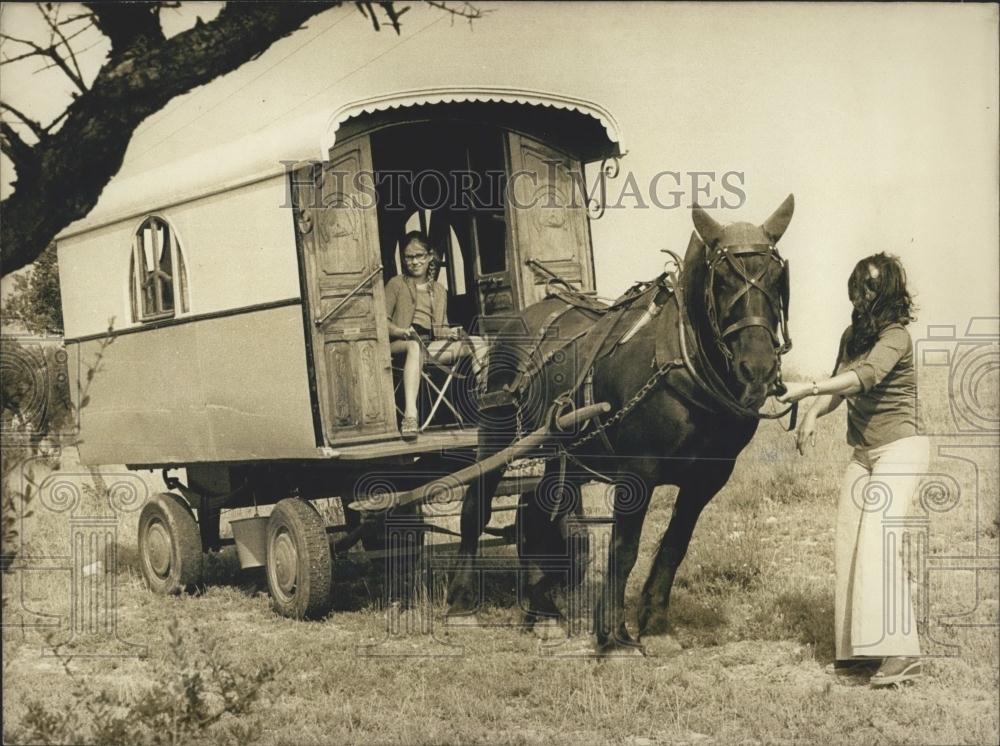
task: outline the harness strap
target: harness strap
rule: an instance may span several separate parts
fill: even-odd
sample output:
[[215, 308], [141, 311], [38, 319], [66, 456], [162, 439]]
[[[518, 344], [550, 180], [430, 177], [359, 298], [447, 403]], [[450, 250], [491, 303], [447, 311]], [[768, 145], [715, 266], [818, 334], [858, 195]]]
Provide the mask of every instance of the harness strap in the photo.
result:
[[777, 346], [777, 341], [772, 331], [768, 322], [765, 318], [757, 316], [750, 316], [744, 318], [739, 321], [735, 322], [722, 331], [722, 337], [725, 338], [735, 332], [748, 327], [755, 326], [762, 326], [767, 330], [776, 346]]
[[559, 317], [572, 310], [573, 306], [569, 304], [565, 307], [556, 309], [547, 316], [536, 335], [526, 355], [526, 365], [518, 371], [513, 380], [503, 388], [513, 393], [519, 391], [525, 380], [531, 377], [544, 366], [547, 361], [543, 359], [539, 364], [535, 364], [535, 355], [540, 349], [550, 328]]

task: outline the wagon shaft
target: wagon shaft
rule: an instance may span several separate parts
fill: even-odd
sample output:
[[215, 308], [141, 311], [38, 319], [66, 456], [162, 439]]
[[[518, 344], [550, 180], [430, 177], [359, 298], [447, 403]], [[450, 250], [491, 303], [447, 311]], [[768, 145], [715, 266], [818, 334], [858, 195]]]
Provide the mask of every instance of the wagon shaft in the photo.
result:
[[508, 465], [513, 461], [523, 457], [539, 446], [560, 438], [566, 432], [572, 433], [583, 422], [610, 411], [610, 404], [603, 402], [582, 407], [555, 418], [553, 426], [542, 427], [497, 453], [447, 476], [410, 491], [391, 496], [352, 502], [350, 507], [360, 511], [384, 510], [414, 503], [422, 503], [430, 501], [445, 502], [460, 498], [463, 488], [472, 482]]

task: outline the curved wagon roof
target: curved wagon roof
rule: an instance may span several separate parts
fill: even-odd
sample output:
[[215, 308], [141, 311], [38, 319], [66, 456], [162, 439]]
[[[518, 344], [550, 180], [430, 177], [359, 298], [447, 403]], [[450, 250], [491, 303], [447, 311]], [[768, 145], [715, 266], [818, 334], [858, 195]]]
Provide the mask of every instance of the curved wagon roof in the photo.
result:
[[337, 141], [358, 131], [455, 112], [462, 116], [482, 116], [515, 129], [555, 133], [574, 146], [584, 161], [595, 161], [624, 152], [621, 129], [614, 116], [598, 103], [558, 93], [496, 86], [443, 86], [398, 91], [352, 101], [330, 110], [326, 108], [301, 116], [289, 123], [272, 126], [129, 175], [116, 177], [105, 189], [94, 211], [62, 232], [62, 238], [176, 204], [222, 192], [284, 173], [286, 163], [310, 160], [323, 160]]
[[590, 161], [624, 150], [620, 128], [614, 116], [598, 103], [545, 91], [520, 89], [511, 87], [462, 86], [430, 88], [396, 92], [352, 102], [339, 107], [330, 115], [320, 146], [321, 152], [326, 153], [333, 147], [342, 126], [355, 119], [383, 115], [387, 121], [409, 119], [413, 110], [429, 106], [453, 104], [500, 104], [518, 106], [535, 118], [556, 119], [559, 112], [567, 112], [578, 119], [589, 118], [603, 130], [599, 135], [595, 129], [582, 143]]

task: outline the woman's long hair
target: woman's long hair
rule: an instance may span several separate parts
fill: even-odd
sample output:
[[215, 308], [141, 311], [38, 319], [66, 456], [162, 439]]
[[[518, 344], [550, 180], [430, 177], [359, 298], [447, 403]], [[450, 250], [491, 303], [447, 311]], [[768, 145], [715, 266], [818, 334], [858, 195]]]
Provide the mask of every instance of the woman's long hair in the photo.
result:
[[[868, 351], [874, 346], [880, 332], [890, 324], [897, 323], [905, 326], [915, 319], [914, 313], [916, 307], [906, 285], [905, 270], [897, 257], [881, 252], [858, 261], [848, 280], [848, 293], [855, 305], [852, 315], [852, 330], [846, 345], [847, 356], [854, 358]], [[870, 267], [876, 268], [878, 276], [873, 278], [870, 274]]]

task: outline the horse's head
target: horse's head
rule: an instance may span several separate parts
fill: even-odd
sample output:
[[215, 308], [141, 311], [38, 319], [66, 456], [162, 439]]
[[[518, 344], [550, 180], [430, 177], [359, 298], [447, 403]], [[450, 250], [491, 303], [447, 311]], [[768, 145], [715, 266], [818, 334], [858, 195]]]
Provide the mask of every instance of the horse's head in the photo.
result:
[[779, 377], [781, 355], [791, 347], [786, 325], [789, 296], [788, 264], [777, 252], [776, 245], [788, 226], [794, 210], [794, 197], [790, 195], [761, 226], [743, 222], [721, 225], [699, 207], [693, 209], [693, 223], [705, 246], [699, 274], [704, 276], [704, 306], [711, 332], [720, 351], [742, 391], [738, 399], [742, 405], [758, 409]]

